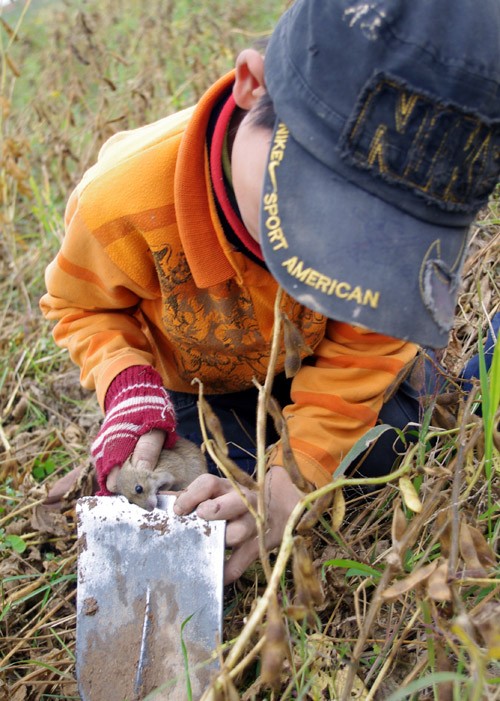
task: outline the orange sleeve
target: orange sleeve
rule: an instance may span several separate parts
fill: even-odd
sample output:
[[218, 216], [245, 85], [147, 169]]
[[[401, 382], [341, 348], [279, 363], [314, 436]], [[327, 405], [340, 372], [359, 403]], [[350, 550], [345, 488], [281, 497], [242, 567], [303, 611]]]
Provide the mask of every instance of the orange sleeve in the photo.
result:
[[85, 174], [68, 201], [65, 213], [65, 235], [57, 257], [47, 266], [45, 277], [47, 291], [40, 301], [41, 312], [54, 323], [53, 335], [56, 343], [69, 351], [72, 360], [80, 367], [82, 386], [95, 390], [101, 407], [109, 384], [122, 370], [134, 365], [157, 365], [150, 328], [144, 314], [144, 307], [160, 307], [160, 286], [154, 256], [165, 244], [167, 237], [178, 238], [173, 199], [173, 182], [179, 143], [192, 110], [186, 110], [135, 130], [114, 134], [102, 148], [96, 162]]
[[[397, 377], [416, 354], [417, 346], [411, 343], [380, 335], [365, 329], [334, 321], [329, 321], [324, 339], [315, 350], [314, 363], [303, 366], [293, 380], [291, 398], [293, 403], [284, 409], [292, 448], [298, 465], [303, 475], [315, 486], [322, 486], [330, 481], [332, 473], [353, 445], [375, 424], [386, 393]], [[278, 443], [278, 448], [271, 456], [272, 464], [282, 464], [283, 456]]]
[[[158, 292], [153, 286], [154, 270], [141, 270], [135, 281], [113, 263], [97, 238], [88, 231], [78, 209], [78, 196], [73, 192], [66, 209], [66, 232], [59, 254], [47, 268], [45, 276], [47, 292], [40, 301], [41, 309], [46, 318], [56, 322], [52, 333], [56, 343], [68, 350], [72, 359], [81, 369], [81, 381], [83, 386], [90, 389], [96, 389], [99, 402], [103, 406], [104, 396], [109, 383], [121, 370], [133, 365], [154, 364], [149, 342], [143, 331], [137, 304], [140, 298], [153, 298]], [[141, 243], [131, 241], [129, 253], [132, 259], [139, 255], [139, 250], [134, 251]]]

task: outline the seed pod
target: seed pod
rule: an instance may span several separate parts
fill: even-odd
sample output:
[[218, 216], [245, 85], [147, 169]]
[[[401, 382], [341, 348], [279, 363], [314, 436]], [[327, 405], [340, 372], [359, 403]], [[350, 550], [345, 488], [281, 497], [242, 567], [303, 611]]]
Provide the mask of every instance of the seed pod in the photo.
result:
[[346, 511], [346, 504], [342, 489], [340, 488], [335, 490], [332, 509], [331, 510], [331, 527], [334, 532], [338, 531], [343, 523]]
[[448, 584], [448, 561], [444, 560], [430, 575], [428, 580], [427, 589], [430, 598], [436, 601], [451, 601], [452, 596], [450, 588]]
[[307, 511], [304, 514], [300, 520], [296, 528], [297, 532], [302, 534], [306, 533], [314, 527], [320, 518], [329, 508], [332, 502], [333, 496], [331, 491], [315, 500], [311, 508]]
[[402, 510], [398, 502], [394, 508], [392, 524], [392, 542], [394, 547], [399, 550], [400, 543], [406, 531], [407, 525], [406, 519]]
[[404, 501], [407, 507], [412, 511], [419, 514], [422, 510], [422, 504], [413, 483], [409, 477], [404, 477], [404, 476], [399, 479], [399, 487]]
[[281, 408], [274, 397], [270, 397], [268, 407], [268, 411], [273, 419], [277, 433], [280, 437], [283, 457], [284, 466], [286, 469], [295, 485], [302, 491], [306, 492], [310, 491], [310, 486], [301, 473], [298, 467], [290, 445], [287, 425], [282, 413]]
[[288, 648], [286, 640], [286, 630], [282, 614], [275, 594], [270, 601], [267, 612], [267, 622], [265, 632], [265, 640], [261, 657], [261, 673], [260, 678], [263, 683], [276, 690], [279, 688], [281, 680], [281, 672], [283, 667], [283, 663], [287, 656], [288, 652]]
[[285, 374], [287, 378], [294, 377], [301, 368], [302, 358], [313, 353], [309, 346], [307, 346], [301, 333], [288, 317], [285, 312], [281, 314], [284, 328], [285, 358]]
[[236, 482], [245, 487], [253, 491], [257, 490], [258, 486], [256, 482], [230, 458], [222, 451], [218, 443], [213, 443], [213, 449], [219, 462], [223, 465]]
[[446, 430], [453, 430], [457, 425], [457, 419], [451, 411], [444, 405], [440, 404], [436, 404], [434, 408], [433, 415], [433, 424], [437, 425], [437, 426]]
[[295, 536], [293, 546], [293, 565], [292, 569], [296, 592], [296, 602], [310, 611], [315, 607], [323, 603], [323, 593], [320, 581], [312, 561], [306, 541], [302, 536]]
[[225, 439], [221, 423], [219, 419], [207, 401], [200, 394], [198, 401], [199, 406], [200, 406], [207, 429], [212, 435], [218, 447], [220, 452], [227, 456], [228, 452], [227, 443]]

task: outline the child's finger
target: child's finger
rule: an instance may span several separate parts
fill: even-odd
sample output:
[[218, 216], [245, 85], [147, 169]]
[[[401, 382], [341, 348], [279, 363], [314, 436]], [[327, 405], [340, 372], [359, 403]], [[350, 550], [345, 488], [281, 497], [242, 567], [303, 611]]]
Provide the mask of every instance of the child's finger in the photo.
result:
[[238, 549], [236, 548], [245, 547], [246, 542], [256, 541], [257, 535], [257, 529], [254, 517], [247, 511], [241, 516], [242, 517], [229, 521], [228, 521], [226, 529], [226, 546], [232, 548]]
[[224, 566], [224, 585], [230, 584], [240, 578], [251, 564], [258, 558], [259, 554], [258, 541], [254, 538], [244, 543], [241, 547], [234, 549]]
[[[223, 519], [229, 522], [240, 518], [249, 512], [246, 504], [235, 490], [231, 488], [227, 493], [216, 498], [206, 500], [200, 503], [196, 511], [198, 516], [207, 520]], [[247, 493], [244, 489], [247, 499], [255, 501], [254, 493]]]
[[200, 503], [220, 496], [232, 490], [231, 484], [225, 479], [209, 474], [203, 474], [194, 480], [184, 491], [180, 493], [174, 505], [174, 512], [180, 515], [191, 513]]
[[163, 446], [165, 442], [166, 432], [160, 429], [155, 429], [141, 436], [138, 440], [132, 456], [132, 463], [138, 467], [153, 470], [156, 465]]

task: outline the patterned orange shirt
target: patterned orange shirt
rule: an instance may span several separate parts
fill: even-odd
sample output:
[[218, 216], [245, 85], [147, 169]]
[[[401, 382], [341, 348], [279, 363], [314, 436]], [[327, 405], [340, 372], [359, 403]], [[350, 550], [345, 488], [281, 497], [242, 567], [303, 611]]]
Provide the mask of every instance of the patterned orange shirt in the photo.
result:
[[[97, 162], [85, 175], [69, 199], [65, 216], [66, 232], [59, 254], [46, 270], [47, 292], [40, 301], [44, 316], [56, 322], [53, 334], [57, 344], [67, 349], [80, 370], [83, 387], [95, 389], [102, 407], [107, 387], [120, 372], [129, 366], [151, 364], [161, 373], [166, 389], [195, 393], [194, 377], [203, 382], [205, 394], [232, 392], [251, 387], [253, 379], [264, 382], [270, 354], [277, 284], [271, 274], [232, 247], [226, 238], [218, 217], [210, 180], [205, 138], [210, 111], [235, 79], [232, 72], [213, 85], [196, 106], [132, 131], [115, 134], [102, 148]], [[313, 360], [299, 370], [292, 384], [292, 404], [285, 409], [294, 454], [305, 477], [318, 486], [327, 482], [344, 454], [375, 423], [387, 389], [416, 353], [416, 345], [329, 320], [306, 308], [285, 294], [281, 306], [315, 352]], [[284, 346], [280, 348], [277, 373], [284, 368]], [[279, 447], [273, 457], [274, 463], [282, 464]]]

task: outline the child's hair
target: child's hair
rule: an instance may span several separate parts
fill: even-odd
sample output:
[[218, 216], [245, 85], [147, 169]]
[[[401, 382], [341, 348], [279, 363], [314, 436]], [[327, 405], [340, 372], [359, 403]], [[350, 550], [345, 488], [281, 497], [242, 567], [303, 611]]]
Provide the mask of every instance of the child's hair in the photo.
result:
[[269, 130], [273, 130], [275, 125], [276, 115], [273, 102], [268, 92], [265, 92], [251, 109], [249, 115], [252, 125], [256, 127], [261, 127]]

